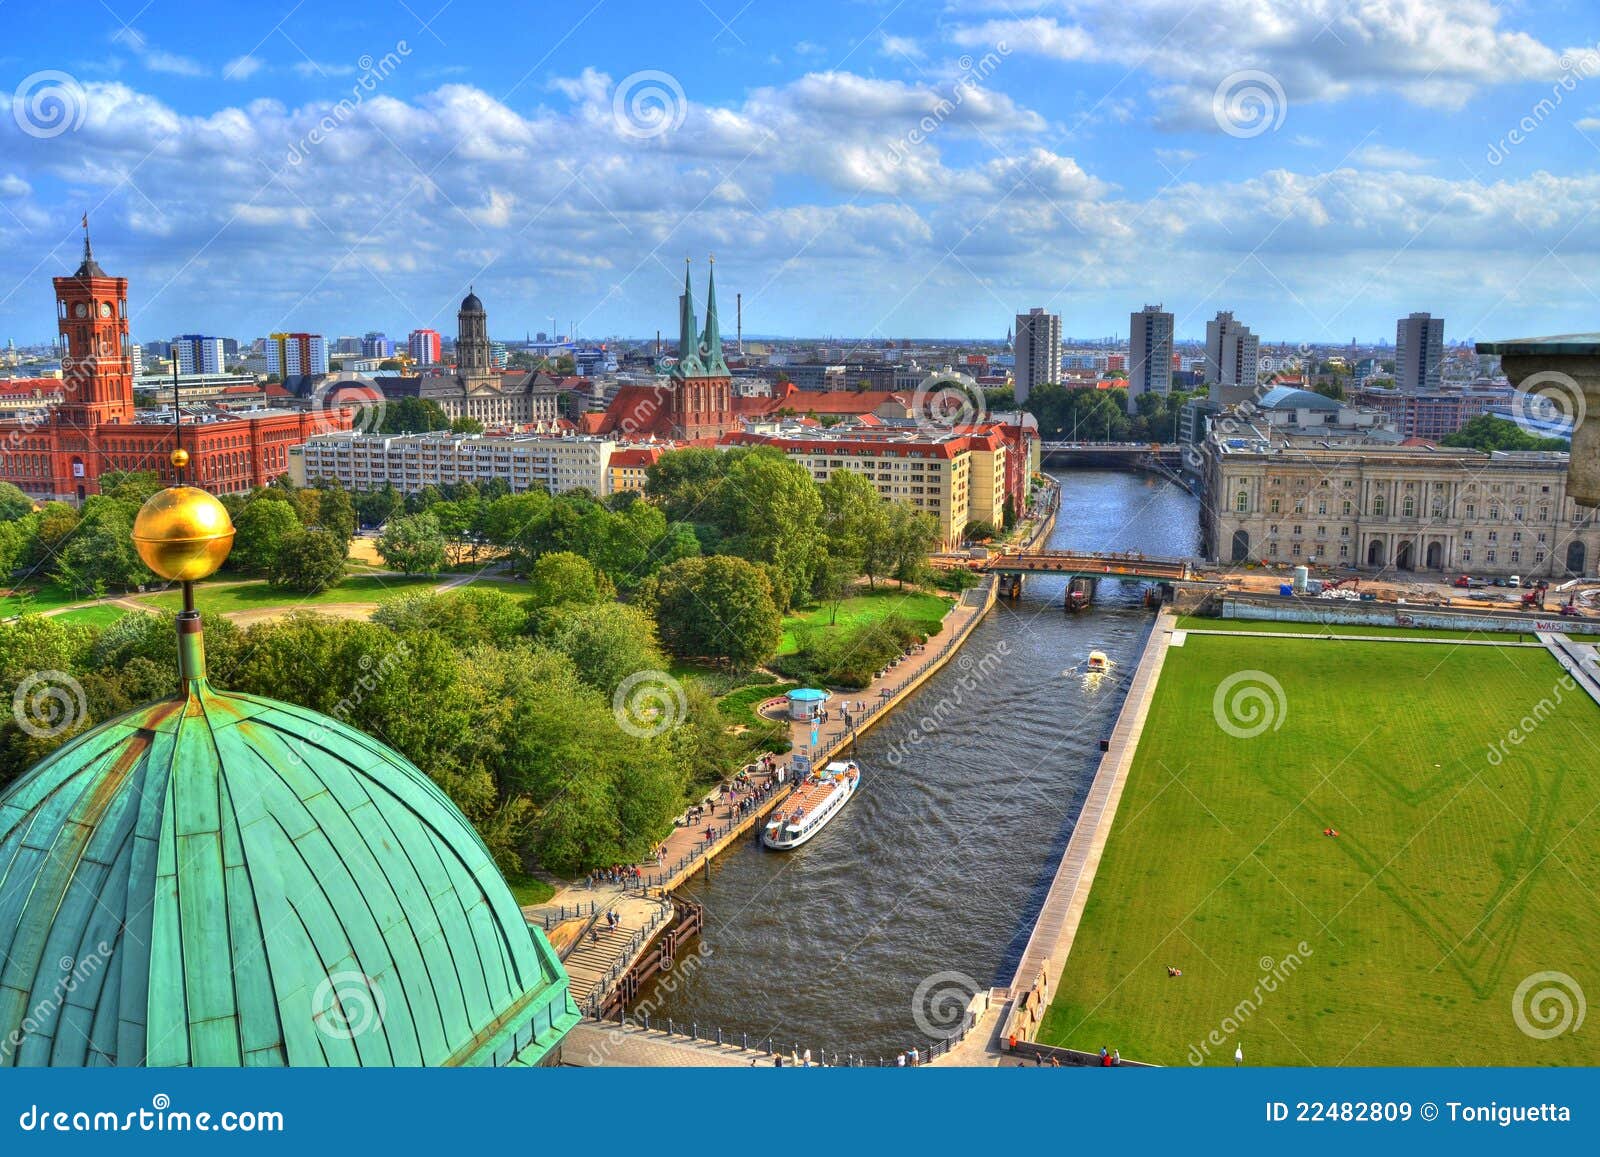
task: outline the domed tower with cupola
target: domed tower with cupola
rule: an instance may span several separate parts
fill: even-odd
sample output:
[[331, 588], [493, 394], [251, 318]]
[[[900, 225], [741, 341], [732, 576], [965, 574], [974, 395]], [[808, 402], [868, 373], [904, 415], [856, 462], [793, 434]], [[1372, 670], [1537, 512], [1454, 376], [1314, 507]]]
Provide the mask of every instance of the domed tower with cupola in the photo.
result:
[[456, 347], [457, 376], [468, 387], [476, 383], [494, 381], [495, 377], [491, 342], [488, 334], [486, 311], [482, 302], [470, 286], [469, 293], [463, 300], [458, 315], [458, 333]]
[[51, 754], [0, 795], [0, 1037], [0, 1065], [117, 1066], [444, 1066], [548, 1063], [578, 1017], [561, 964], [540, 932], [528, 926], [488, 850], [467, 819], [423, 772], [385, 745], [333, 718], [287, 703], [218, 689], [209, 681], [192, 584], [221, 566], [235, 533], [225, 509], [210, 493], [181, 483], [187, 453], [172, 454], [181, 482], [152, 496], [136, 518], [133, 535], [140, 556], [154, 573], [184, 585], [174, 694], [87, 731]]

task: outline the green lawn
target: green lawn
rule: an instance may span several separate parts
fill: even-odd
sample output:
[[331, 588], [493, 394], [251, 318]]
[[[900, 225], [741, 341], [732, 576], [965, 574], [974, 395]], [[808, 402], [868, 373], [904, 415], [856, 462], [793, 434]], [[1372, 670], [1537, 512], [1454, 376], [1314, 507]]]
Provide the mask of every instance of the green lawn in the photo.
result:
[[0, 618], [11, 617], [25, 612], [32, 614], [67, 606], [84, 600], [84, 596], [70, 591], [56, 584], [44, 584], [35, 588], [26, 588], [32, 592], [28, 594], [10, 594], [0, 597]]
[[[391, 597], [438, 585], [440, 579], [431, 577], [379, 576], [358, 575], [347, 578], [337, 586], [314, 596], [308, 596], [274, 587], [263, 581], [244, 582], [231, 585], [201, 584], [196, 587], [196, 606], [203, 613], [217, 614], [282, 607], [308, 607], [338, 603], [378, 602]], [[176, 612], [181, 606], [181, 594], [176, 590], [145, 597], [141, 601], [161, 610]]]
[[1421, 627], [1369, 626], [1357, 624], [1309, 623], [1210, 618], [1199, 616], [1180, 616], [1176, 624], [1179, 629], [1301, 634], [1321, 636], [1346, 635], [1397, 636], [1424, 639], [1468, 639], [1503, 642], [1535, 642], [1533, 633], [1431, 629]]
[[507, 877], [507, 882], [518, 905], [523, 907], [545, 903], [554, 895], [556, 890], [553, 886], [537, 878], [525, 876]]
[[949, 596], [915, 591], [903, 591], [885, 585], [874, 592], [866, 591], [841, 601], [835, 620], [831, 606], [824, 605], [785, 617], [783, 634], [777, 654], [792, 654], [797, 648], [794, 632], [796, 624], [805, 623], [826, 626], [833, 620], [835, 628], [848, 628], [864, 622], [883, 618], [892, 613], [899, 613], [917, 624], [924, 634], [930, 635], [938, 631], [945, 615], [955, 603]]
[[[1192, 636], [1168, 657], [1108, 845], [1040, 1039], [1085, 1049], [1115, 1046], [1127, 1057], [1170, 1065], [1231, 1063], [1236, 1045], [1254, 1065], [1600, 1064], [1600, 1035], [1593, 1028], [1536, 1040], [1517, 1027], [1512, 1000], [1529, 977], [1523, 1007], [1558, 1009], [1536, 994], [1573, 984], [1600, 995], [1600, 903], [1600, 707], [1578, 690], [1561, 687], [1562, 673], [1547, 652], [1513, 648], [1461, 648]], [[1219, 727], [1212, 703], [1223, 680], [1250, 671], [1280, 726], [1240, 739]], [[1252, 721], [1238, 712], [1235, 731]]]
[[98, 604], [67, 611], [52, 617], [58, 622], [103, 627], [107, 627], [118, 621], [126, 614], [135, 613], [122, 606], [109, 604]]
[[741, 724], [748, 727], [757, 728], [767, 725], [770, 721], [761, 718], [755, 712], [755, 708], [769, 699], [783, 695], [798, 688], [798, 684], [785, 682], [744, 687], [726, 694], [718, 700], [719, 706], [730, 724]]

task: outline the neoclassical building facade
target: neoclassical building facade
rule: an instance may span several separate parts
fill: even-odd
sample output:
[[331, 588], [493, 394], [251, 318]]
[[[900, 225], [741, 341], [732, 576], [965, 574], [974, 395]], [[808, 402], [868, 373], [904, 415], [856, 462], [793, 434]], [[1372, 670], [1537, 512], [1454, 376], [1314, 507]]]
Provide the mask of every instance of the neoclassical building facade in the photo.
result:
[[1210, 559], [1224, 563], [1313, 564], [1439, 576], [1445, 574], [1593, 576], [1600, 558], [1600, 526], [1594, 509], [1577, 506], [1566, 493], [1567, 455], [1561, 452], [1484, 452], [1428, 446], [1298, 446], [1256, 439], [1214, 438], [1207, 444], [1203, 550]]

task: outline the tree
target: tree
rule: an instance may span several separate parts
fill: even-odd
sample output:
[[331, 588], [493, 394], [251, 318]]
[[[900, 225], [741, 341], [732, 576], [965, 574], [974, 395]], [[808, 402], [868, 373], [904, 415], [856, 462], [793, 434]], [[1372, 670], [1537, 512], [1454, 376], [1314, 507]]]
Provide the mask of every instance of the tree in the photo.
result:
[[762, 447], [734, 462], [720, 494], [728, 536], [726, 550], [750, 561], [771, 563], [779, 577], [779, 588], [773, 592], [780, 609], [787, 609], [810, 591], [821, 530], [822, 502], [810, 472], [775, 449]]
[[657, 643], [655, 625], [645, 611], [612, 601], [585, 605], [568, 603], [546, 616], [541, 623], [539, 640], [569, 657], [581, 678], [607, 696], [613, 696], [623, 681], [638, 673], [659, 672], [667, 665]]
[[856, 573], [862, 573], [874, 542], [881, 539], [888, 525], [885, 503], [870, 480], [856, 470], [835, 470], [818, 488], [822, 504], [821, 527], [827, 552], [831, 557], [854, 564]]
[[440, 405], [431, 399], [407, 397], [385, 404], [380, 431], [385, 434], [416, 433], [450, 429], [450, 419]]
[[132, 524], [138, 508], [104, 495], [93, 495], [85, 502], [82, 517], [72, 534], [62, 545], [55, 558], [55, 577], [62, 585], [79, 592], [100, 594], [108, 587], [126, 589], [154, 580], [144, 566], [132, 543]]
[[967, 523], [962, 533], [963, 540], [970, 542], [986, 542], [992, 540], [996, 535], [996, 530], [992, 523], [979, 519], [973, 519]]
[[890, 525], [888, 539], [888, 555], [892, 565], [889, 573], [902, 584], [920, 581], [926, 571], [928, 556], [939, 543], [939, 525], [932, 515], [901, 503], [893, 503], [890, 509]]
[[404, 363], [397, 359], [390, 358], [380, 361], [378, 368], [380, 372], [397, 372], [404, 370]]
[[533, 564], [529, 574], [529, 607], [538, 610], [570, 604], [587, 605], [601, 602], [611, 598], [613, 589], [609, 581], [585, 558], [572, 552], [550, 552], [539, 557]]
[[836, 624], [839, 607], [851, 590], [860, 565], [858, 560], [829, 553], [820, 558], [814, 574], [812, 596], [828, 607], [830, 612], [830, 626]]
[[661, 570], [640, 592], [641, 602], [654, 614], [660, 639], [670, 652], [681, 657], [702, 657], [722, 660], [740, 670], [759, 663], [774, 654], [782, 635], [781, 615], [773, 595], [772, 584], [762, 567], [740, 558], [721, 555], [683, 559]]
[[506, 647], [523, 634], [528, 625], [528, 614], [521, 599], [504, 591], [475, 586], [442, 593], [425, 591], [400, 596], [384, 601], [372, 615], [372, 620], [403, 636], [422, 631], [434, 631], [460, 647], [489, 645]]
[[354, 504], [349, 495], [342, 487], [334, 486], [319, 491], [317, 518], [310, 525], [316, 525], [340, 537], [347, 546], [354, 535], [358, 523]]
[[268, 497], [264, 494], [245, 505], [233, 519], [236, 533], [233, 547], [228, 560], [231, 565], [246, 573], [267, 574], [282, 549], [285, 539], [303, 528], [294, 504], [277, 497]]
[[485, 427], [481, 420], [468, 416], [463, 415], [452, 420], [449, 427], [452, 433], [467, 434], [483, 434]]
[[390, 519], [377, 543], [377, 551], [388, 565], [406, 574], [436, 574], [443, 568], [445, 561], [445, 536], [432, 512]]
[[338, 584], [344, 577], [347, 554], [347, 543], [332, 532], [322, 529], [305, 529], [286, 536], [278, 556], [272, 563], [268, 579], [273, 585], [307, 594], [316, 594]]
[[379, 527], [404, 506], [404, 498], [389, 481], [385, 481], [384, 486], [377, 491], [359, 491], [352, 495], [360, 525], [367, 527]]
[[17, 487], [9, 482], [0, 482], [0, 522], [10, 522], [20, 519], [34, 511], [34, 502]]
[[646, 495], [659, 503], [670, 522], [707, 522], [718, 512], [713, 500], [727, 474], [728, 456], [722, 452], [701, 448], [689, 448], [664, 454], [646, 470]]
[[1471, 448], [1484, 451], [1507, 450], [1567, 450], [1570, 444], [1563, 439], [1541, 437], [1529, 433], [1513, 422], [1488, 414], [1480, 414], [1467, 422], [1456, 432], [1441, 439], [1444, 446]]

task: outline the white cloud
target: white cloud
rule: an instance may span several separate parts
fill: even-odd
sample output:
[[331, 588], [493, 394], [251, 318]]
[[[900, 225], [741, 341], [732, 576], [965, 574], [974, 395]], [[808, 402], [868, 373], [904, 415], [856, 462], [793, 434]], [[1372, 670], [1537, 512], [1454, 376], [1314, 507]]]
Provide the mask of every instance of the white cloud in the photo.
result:
[[189, 58], [150, 45], [146, 37], [132, 27], [122, 27], [112, 34], [112, 42], [125, 48], [135, 56], [151, 71], [191, 77], [207, 76], [210, 72], [205, 66]]
[[1501, 8], [1490, 0], [1217, 0], [1197, 9], [1191, 0], [1076, 0], [1066, 5], [1070, 18], [1042, 15], [988, 19], [955, 26], [951, 39], [964, 46], [1004, 42], [1009, 50], [1067, 61], [1105, 61], [1152, 76], [1159, 123], [1172, 128], [1215, 129], [1211, 98], [1224, 78], [1243, 70], [1265, 71], [1283, 87], [1290, 103], [1336, 101], [1357, 93], [1388, 92], [1425, 107], [1457, 109], [1480, 88], [1559, 75], [1561, 54], [1527, 34], [1501, 27]]
[[233, 59], [224, 66], [222, 74], [224, 79], [239, 81], [244, 81], [258, 73], [264, 66], [264, 62], [254, 56], [246, 54]]
[[312, 77], [337, 77], [354, 75], [357, 69], [355, 65], [305, 59], [294, 63], [292, 67], [294, 71], [303, 76]]
[[1369, 144], [1356, 151], [1352, 156], [1353, 160], [1370, 168], [1414, 171], [1424, 169], [1432, 165], [1432, 160], [1405, 149], [1376, 144]]
[[803, 57], [818, 58], [826, 55], [827, 49], [822, 45], [806, 40], [802, 40], [794, 45], [793, 51], [797, 55]]
[[1575, 122], [1575, 127], [1585, 132], [1591, 132], [1600, 131], [1600, 117], [1591, 117], [1583, 117]]
[[923, 58], [925, 53], [919, 41], [911, 37], [882, 33], [879, 49], [881, 55], [893, 57], [906, 57], [914, 60]]

